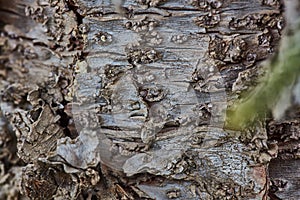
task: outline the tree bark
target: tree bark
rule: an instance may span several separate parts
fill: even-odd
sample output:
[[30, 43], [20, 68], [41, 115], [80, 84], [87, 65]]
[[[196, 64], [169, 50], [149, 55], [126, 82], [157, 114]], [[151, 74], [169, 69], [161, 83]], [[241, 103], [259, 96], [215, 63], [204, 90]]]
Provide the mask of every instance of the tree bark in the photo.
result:
[[279, 1], [251, 0], [247, 2], [212, 0], [199, 1], [133, 0], [120, 1], [96, 0], [32, 0], [18, 1], [9, 2], [0, 1], [2, 17], [0, 70], [1, 92], [1, 138], [3, 149], [0, 156], [3, 170], [0, 181], [1, 189], [0, 198], [43, 199], [267, 199], [269, 187], [268, 166], [270, 159], [277, 157], [278, 145], [269, 141], [272, 126], [287, 125], [275, 122], [258, 125], [252, 130], [244, 131], [224, 130], [226, 110], [241, 93], [253, 86], [265, 70], [260, 64], [276, 51], [284, 24], [282, 6]]

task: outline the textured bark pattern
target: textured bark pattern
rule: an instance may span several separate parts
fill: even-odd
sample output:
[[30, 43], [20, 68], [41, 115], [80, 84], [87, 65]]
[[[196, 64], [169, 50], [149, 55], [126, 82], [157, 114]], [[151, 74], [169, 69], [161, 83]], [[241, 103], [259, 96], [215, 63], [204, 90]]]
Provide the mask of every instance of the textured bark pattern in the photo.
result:
[[275, 159], [270, 162], [270, 165], [269, 170], [271, 182], [270, 187], [270, 191], [273, 195], [273, 199], [297, 199], [300, 197], [300, 193], [299, 189], [300, 185], [300, 170], [299, 165], [300, 163], [298, 158], [298, 160], [290, 159]]
[[[13, 7], [21, 12], [9, 11], [5, 18], [0, 40], [1, 49], [0, 84], [2, 98], [1, 105], [1, 136], [16, 135], [17, 143], [18, 167], [7, 168], [4, 174], [16, 174], [11, 177], [1, 179], [0, 184], [6, 189], [10, 184], [14, 190], [3, 189], [1, 198], [11, 198], [18, 195], [18, 188], [22, 189], [22, 194], [32, 199], [134, 199], [266, 199], [268, 187], [267, 176], [267, 164], [277, 153], [277, 144], [267, 145], [267, 133], [263, 125], [242, 133], [223, 130], [226, 108], [237, 95], [249, 87], [264, 72], [257, 64], [267, 58], [275, 51], [284, 24], [279, 1], [192, 1], [158, 1], [54, 0], [26, 0], [14, 3]], [[3, 147], [9, 149], [8, 142], [3, 140]], [[22, 177], [21, 186], [14, 182]], [[5, 166], [5, 161], [1, 160], [1, 166]], [[5, 120], [10, 121], [9, 128]], [[8, 162], [14, 162], [11, 157]]]

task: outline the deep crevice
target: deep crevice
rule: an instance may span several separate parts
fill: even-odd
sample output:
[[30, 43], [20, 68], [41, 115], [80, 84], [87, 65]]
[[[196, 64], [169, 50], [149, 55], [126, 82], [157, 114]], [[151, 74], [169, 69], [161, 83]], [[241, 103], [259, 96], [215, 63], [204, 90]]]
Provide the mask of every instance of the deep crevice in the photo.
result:
[[74, 12], [74, 13], [76, 17], [77, 25], [79, 25], [83, 23], [83, 20], [84, 16], [83, 16], [78, 12], [79, 6], [77, 6], [75, 2], [72, 0], [66, 0], [66, 3], [69, 9]]

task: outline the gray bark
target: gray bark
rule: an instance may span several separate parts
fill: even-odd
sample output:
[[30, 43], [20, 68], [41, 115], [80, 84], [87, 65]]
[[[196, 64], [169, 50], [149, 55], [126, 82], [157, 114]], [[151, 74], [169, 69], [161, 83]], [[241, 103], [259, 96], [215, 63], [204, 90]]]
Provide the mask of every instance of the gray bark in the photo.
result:
[[[247, 199], [267, 199], [269, 185], [267, 173], [267, 167], [271, 158], [277, 156], [278, 145], [267, 143], [267, 130], [265, 124], [244, 132], [223, 129], [226, 109], [240, 93], [249, 88], [264, 71], [258, 63], [270, 57], [276, 49], [283, 26], [283, 18], [279, 1], [181, 1], [142, 1], [70, 0], [44, 1], [26, 0], [12, 3], [21, 12], [9, 11], [5, 17], [0, 44], [1, 48], [0, 87], [2, 92], [0, 133], [4, 138], [15, 137], [17, 149], [13, 152], [7, 142], [2, 143], [11, 156], [8, 161], [12, 163], [16, 152], [18, 165], [6, 169], [0, 180], [3, 189], [0, 193], [0, 198], [61, 199]], [[7, 165], [1, 160], [1, 167]]]

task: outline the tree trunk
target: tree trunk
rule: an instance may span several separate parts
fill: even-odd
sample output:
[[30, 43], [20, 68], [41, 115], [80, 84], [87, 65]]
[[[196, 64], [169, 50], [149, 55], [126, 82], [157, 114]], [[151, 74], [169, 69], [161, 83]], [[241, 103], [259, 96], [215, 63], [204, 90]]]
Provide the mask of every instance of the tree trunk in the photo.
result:
[[[187, 1], [147, 0], [111, 0], [31, 0], [7, 2], [0, 0], [2, 28], [0, 42], [1, 48], [0, 85], [2, 98], [1, 103], [0, 139], [2, 147], [0, 158], [1, 173], [0, 184], [0, 199], [136, 199], [267, 199], [269, 187], [268, 167], [269, 161], [277, 156], [279, 146], [267, 138], [279, 136], [271, 127], [281, 126], [288, 127], [289, 122], [261, 124], [254, 129], [242, 132], [224, 129], [226, 110], [241, 93], [255, 84], [258, 78], [264, 74], [264, 68], [258, 65], [276, 51], [283, 27], [282, 4], [278, 1], [252, 0], [248, 1], [194, 0]], [[275, 198], [275, 185], [273, 180], [270, 198]], [[269, 176], [278, 170], [275, 166]], [[296, 142], [289, 136], [291, 142]]]

